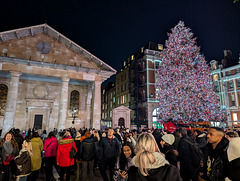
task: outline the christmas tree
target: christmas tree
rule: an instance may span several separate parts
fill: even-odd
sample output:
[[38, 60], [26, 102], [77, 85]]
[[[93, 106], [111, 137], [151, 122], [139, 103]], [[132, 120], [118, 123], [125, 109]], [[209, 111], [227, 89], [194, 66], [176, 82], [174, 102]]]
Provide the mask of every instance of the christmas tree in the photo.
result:
[[197, 122], [200, 121], [226, 121], [226, 111], [220, 109], [219, 97], [213, 90], [211, 83], [210, 69], [206, 63], [204, 56], [200, 54], [200, 48], [196, 44], [196, 38], [193, 38], [193, 34], [190, 29], [184, 26], [184, 22], [180, 21], [171, 31], [173, 32], [169, 34], [165, 46], [166, 46], [161, 53], [162, 67], [161, 65], [158, 71], [158, 76], [156, 85], [157, 89], [157, 96], [159, 100], [159, 109], [158, 113], [159, 121], [163, 122], [170, 119], [181, 122], [189, 123], [193, 121]]

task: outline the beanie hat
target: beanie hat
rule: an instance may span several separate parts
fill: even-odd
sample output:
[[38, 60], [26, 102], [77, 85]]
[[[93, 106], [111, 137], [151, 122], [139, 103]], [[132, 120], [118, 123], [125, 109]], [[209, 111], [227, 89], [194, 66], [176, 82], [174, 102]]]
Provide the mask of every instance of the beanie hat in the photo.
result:
[[231, 162], [231, 161], [236, 159], [240, 157], [240, 137], [236, 137], [238, 138], [232, 138], [229, 144], [228, 151], [227, 149], [227, 154], [229, 162]]
[[88, 131], [86, 132], [85, 133], [85, 137], [87, 138], [91, 137], [92, 134]]
[[174, 143], [175, 139], [174, 135], [170, 134], [167, 134], [162, 136], [162, 140], [169, 144], [170, 145], [172, 145]]
[[80, 140], [81, 136], [80, 132], [77, 132], [76, 135], [75, 140]]

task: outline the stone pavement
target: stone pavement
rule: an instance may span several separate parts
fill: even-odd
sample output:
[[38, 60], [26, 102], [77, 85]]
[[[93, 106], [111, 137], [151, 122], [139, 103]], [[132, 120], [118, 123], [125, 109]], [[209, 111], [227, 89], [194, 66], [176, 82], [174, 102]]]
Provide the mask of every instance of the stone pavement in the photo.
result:
[[[77, 179], [76, 172], [74, 168], [73, 167], [71, 174], [70, 181], [82, 181], [82, 176], [80, 171], [79, 178], [80, 179]], [[99, 169], [94, 169], [94, 174], [95, 178], [92, 180], [91, 181], [99, 181], [103, 181], [103, 180], [100, 173]], [[44, 169], [40, 171], [39, 176], [37, 180], [38, 181], [44, 181], [46, 180], [45, 176], [44, 172], [43, 174], [45, 168], [42, 168]], [[56, 170], [54, 168], [53, 172], [54, 178], [55, 176], [56, 181], [61, 179], [58, 178], [60, 177], [59, 176]], [[90, 181], [90, 178], [89, 180], [89, 177], [87, 181]]]

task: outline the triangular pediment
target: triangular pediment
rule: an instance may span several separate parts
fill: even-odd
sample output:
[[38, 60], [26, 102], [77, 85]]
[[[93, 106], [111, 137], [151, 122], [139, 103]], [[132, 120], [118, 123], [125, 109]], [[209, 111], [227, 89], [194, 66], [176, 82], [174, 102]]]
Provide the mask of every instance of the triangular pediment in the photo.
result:
[[4, 32], [0, 32], [0, 56], [5, 57], [23, 60], [27, 60], [33, 62], [38, 62], [66, 66], [74, 70], [83, 70], [87, 72], [101, 74], [106, 75], [104, 76], [109, 77], [117, 72], [110, 66], [86, 50], [69, 39], [46, 24], [34, 26]]
[[116, 108], [115, 107], [114, 111], [130, 111], [132, 110], [124, 106], [120, 106]]

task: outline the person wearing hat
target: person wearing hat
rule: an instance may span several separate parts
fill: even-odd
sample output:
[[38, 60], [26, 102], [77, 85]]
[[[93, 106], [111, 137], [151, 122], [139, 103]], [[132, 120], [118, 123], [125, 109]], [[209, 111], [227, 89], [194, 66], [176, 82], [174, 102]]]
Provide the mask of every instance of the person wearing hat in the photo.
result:
[[167, 135], [163, 135], [161, 139], [161, 142], [160, 142], [163, 149], [162, 148], [164, 155], [165, 153], [166, 161], [167, 159], [169, 163], [177, 167], [177, 157], [178, 155], [177, 150], [174, 150], [173, 144], [175, 140], [175, 139], [174, 135], [170, 134], [165, 134]]
[[[85, 138], [80, 145], [80, 157], [82, 160], [82, 180], [87, 180], [87, 176], [89, 175], [91, 181], [92, 180], [93, 180], [94, 175], [93, 174], [93, 170], [95, 154], [95, 146], [94, 139], [89, 131], [86, 131], [85, 134]], [[88, 173], [89, 170], [89, 174]]]
[[227, 167], [227, 173], [228, 179], [230, 179], [232, 181], [239, 181], [240, 179], [240, 137], [236, 137], [238, 138], [232, 138], [229, 144], [229, 146], [227, 150], [228, 163], [226, 169]]

